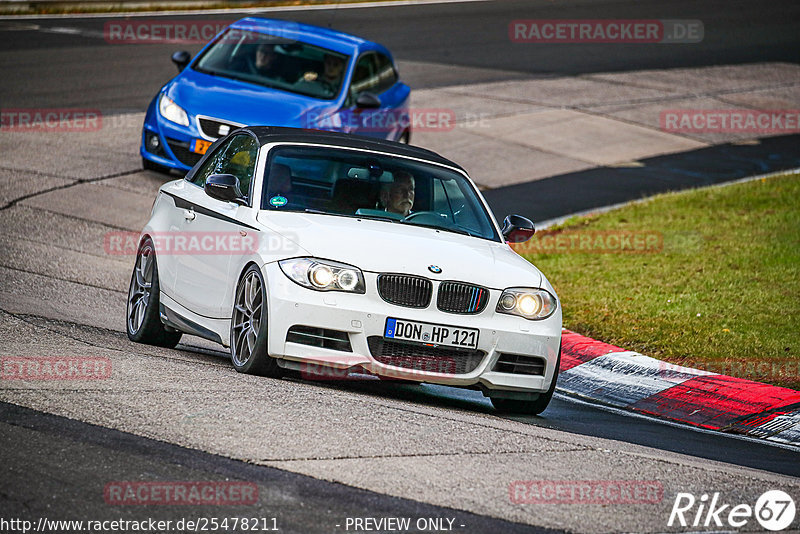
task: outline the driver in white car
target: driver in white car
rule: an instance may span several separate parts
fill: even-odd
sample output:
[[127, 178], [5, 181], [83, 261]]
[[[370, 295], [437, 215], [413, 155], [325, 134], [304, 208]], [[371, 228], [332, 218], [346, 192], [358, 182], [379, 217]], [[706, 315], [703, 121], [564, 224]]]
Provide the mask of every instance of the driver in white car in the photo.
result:
[[381, 187], [380, 198], [381, 204], [385, 207], [385, 211], [399, 214], [405, 217], [409, 215], [413, 206], [415, 195], [415, 180], [412, 174], [406, 171], [398, 171], [394, 173], [393, 181], [385, 184]]

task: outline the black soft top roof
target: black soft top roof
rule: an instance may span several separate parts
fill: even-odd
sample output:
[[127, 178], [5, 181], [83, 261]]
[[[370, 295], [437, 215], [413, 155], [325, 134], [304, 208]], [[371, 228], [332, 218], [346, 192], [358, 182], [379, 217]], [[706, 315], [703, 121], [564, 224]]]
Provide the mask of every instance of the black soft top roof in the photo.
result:
[[254, 134], [261, 145], [268, 143], [282, 142], [295, 143], [317, 143], [343, 147], [377, 151], [420, 159], [464, 170], [461, 166], [429, 150], [396, 142], [350, 134], [307, 129], [267, 126], [249, 126], [240, 130], [248, 130]]

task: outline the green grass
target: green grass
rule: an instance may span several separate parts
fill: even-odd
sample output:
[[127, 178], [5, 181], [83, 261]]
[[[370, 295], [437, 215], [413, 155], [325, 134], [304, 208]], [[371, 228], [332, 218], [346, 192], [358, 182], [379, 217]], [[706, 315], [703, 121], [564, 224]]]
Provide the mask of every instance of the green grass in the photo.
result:
[[[542, 232], [517, 250], [547, 275], [562, 301], [565, 327], [585, 335], [667, 361], [798, 389], [800, 385], [800, 175], [793, 174], [732, 185], [662, 195], [603, 214], [572, 219], [559, 226]], [[556, 253], [540, 253], [542, 244], [559, 236], [564, 244], [573, 233], [591, 238], [583, 243], [593, 243], [597, 235], [607, 238], [610, 233], [630, 232], [664, 236], [662, 241], [648, 252], [589, 252], [573, 250]]]

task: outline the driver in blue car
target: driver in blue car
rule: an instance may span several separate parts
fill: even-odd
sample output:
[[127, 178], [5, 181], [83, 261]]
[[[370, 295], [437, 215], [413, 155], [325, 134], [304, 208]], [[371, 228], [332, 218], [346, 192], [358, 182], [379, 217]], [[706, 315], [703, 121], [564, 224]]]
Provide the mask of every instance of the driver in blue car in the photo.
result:
[[285, 71], [285, 67], [279, 53], [275, 49], [275, 45], [271, 43], [260, 43], [250, 52], [244, 58], [234, 62], [233, 68], [241, 72], [246, 72], [275, 80], [285, 80], [286, 75]]
[[392, 182], [384, 183], [380, 193], [380, 200], [386, 211], [399, 214], [405, 217], [409, 215], [413, 206], [415, 195], [415, 180], [412, 174], [407, 171], [401, 170], [394, 173]]

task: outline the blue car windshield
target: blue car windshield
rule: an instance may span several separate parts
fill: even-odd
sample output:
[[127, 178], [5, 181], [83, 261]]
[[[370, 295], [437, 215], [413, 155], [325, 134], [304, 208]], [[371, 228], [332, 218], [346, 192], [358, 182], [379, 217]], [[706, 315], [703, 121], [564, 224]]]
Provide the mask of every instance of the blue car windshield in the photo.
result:
[[325, 100], [332, 100], [339, 94], [348, 62], [350, 56], [319, 47], [297, 41], [291, 41], [263, 33], [229, 28], [213, 45], [209, 47], [193, 66], [194, 70], [211, 75], [220, 76]]
[[262, 202], [262, 209], [270, 211], [291, 211], [375, 219], [389, 222], [421, 226], [493, 240], [500, 240], [495, 227], [478, 194], [465, 176], [457, 171], [437, 165], [392, 155], [334, 148], [295, 146], [280, 146], [272, 149], [265, 173]]

